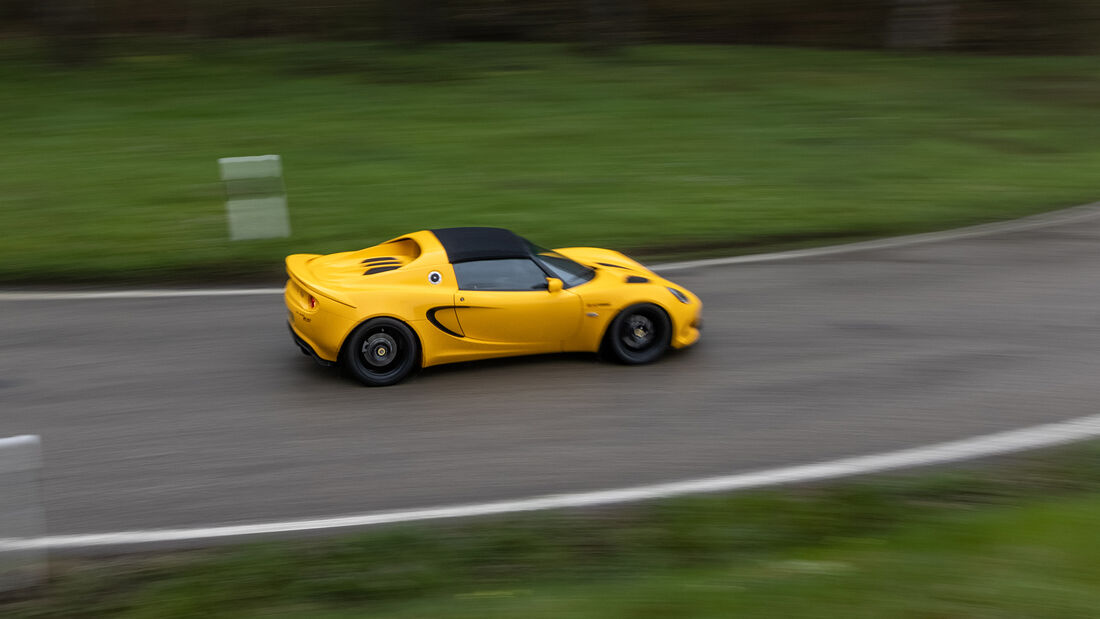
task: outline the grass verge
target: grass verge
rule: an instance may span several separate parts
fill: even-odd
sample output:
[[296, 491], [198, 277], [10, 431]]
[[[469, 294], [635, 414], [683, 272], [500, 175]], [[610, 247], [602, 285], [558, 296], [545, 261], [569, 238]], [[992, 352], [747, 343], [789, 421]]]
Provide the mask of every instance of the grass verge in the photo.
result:
[[0, 604], [5, 617], [291, 617], [667, 617], [790, 616], [807, 617], [1088, 617], [1100, 606], [1100, 536], [1100, 443], [1095, 442], [947, 471], [895, 474], [839, 483], [723, 496], [692, 497], [600, 510], [543, 513], [468, 522], [409, 525], [322, 541], [275, 542], [207, 551], [56, 563], [53, 583], [33, 597]]
[[[0, 153], [0, 281], [54, 282], [264, 276], [280, 272], [282, 255], [294, 252], [326, 252], [362, 247], [414, 229], [455, 225], [506, 225], [549, 246], [592, 244], [656, 255], [739, 251], [932, 230], [1013, 217], [1096, 199], [1100, 136], [1094, 110], [1100, 101], [1100, 57], [1000, 58], [738, 47], [643, 46], [607, 56], [582, 56], [563, 46], [527, 44], [452, 44], [414, 49], [340, 42], [178, 40], [117, 42], [101, 65], [70, 70], [40, 64], [30, 41], [0, 41], [0, 118], [6, 130]], [[266, 152], [284, 156], [293, 230], [290, 239], [229, 242], [215, 159]]]

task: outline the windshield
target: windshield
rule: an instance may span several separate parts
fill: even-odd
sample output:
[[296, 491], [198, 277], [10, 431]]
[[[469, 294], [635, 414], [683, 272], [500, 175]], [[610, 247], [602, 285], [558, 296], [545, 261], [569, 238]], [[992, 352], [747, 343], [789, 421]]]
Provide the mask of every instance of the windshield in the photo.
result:
[[565, 288], [569, 288], [590, 281], [594, 276], [595, 271], [554, 251], [540, 247], [532, 243], [528, 242], [535, 259], [549, 272], [555, 277], [561, 279]]

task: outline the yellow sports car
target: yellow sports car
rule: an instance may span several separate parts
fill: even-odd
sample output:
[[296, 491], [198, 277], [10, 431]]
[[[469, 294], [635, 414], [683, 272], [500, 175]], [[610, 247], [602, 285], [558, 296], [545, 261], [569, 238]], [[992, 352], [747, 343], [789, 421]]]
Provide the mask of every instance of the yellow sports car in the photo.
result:
[[569, 351], [593, 351], [627, 365], [656, 361], [667, 349], [692, 346], [701, 334], [701, 302], [691, 292], [659, 276], [619, 252], [595, 248], [543, 249], [504, 228], [467, 227], [418, 231], [363, 250], [326, 255], [296, 254], [285, 258], [289, 280], [284, 291], [292, 337], [303, 352], [325, 365], [339, 364], [366, 386], [394, 385], [420, 367], [487, 358]]

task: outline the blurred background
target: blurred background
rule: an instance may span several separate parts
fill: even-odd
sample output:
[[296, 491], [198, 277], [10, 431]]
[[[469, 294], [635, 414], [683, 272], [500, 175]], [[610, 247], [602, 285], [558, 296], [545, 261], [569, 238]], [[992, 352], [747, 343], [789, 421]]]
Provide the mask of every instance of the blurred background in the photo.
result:
[[[1096, 413], [1096, 225], [1074, 218], [1053, 231], [821, 260], [680, 273], [708, 306], [703, 347], [636, 373], [575, 358], [500, 362], [439, 370], [418, 382], [369, 395], [306, 363], [287, 339], [278, 296], [95, 300], [97, 304], [0, 295], [0, 435], [42, 435], [43, 471], [37, 451], [0, 471], [0, 590], [0, 616], [647, 617], [699, 616], [1093, 617], [1100, 606], [1100, 451], [1095, 443], [970, 466], [728, 496], [690, 497], [619, 508], [523, 515], [183, 553], [51, 558], [48, 587], [23, 586], [44, 577], [42, 547], [4, 554], [6, 538], [308, 518], [624, 486], [810, 462], [939, 442]], [[139, 286], [282, 285], [285, 254], [359, 249], [415, 229], [470, 225], [505, 226], [545, 246], [592, 245], [622, 250], [650, 262], [808, 247], [1006, 220], [1097, 200], [1100, 150], [1100, 2], [1082, 0], [0, 0], [0, 286], [6, 289]], [[278, 154], [281, 178], [259, 184], [287, 197], [289, 235], [233, 241], [218, 159]]]
[[573, 42], [598, 47], [644, 43], [784, 45], [861, 49], [928, 48], [995, 53], [1088, 53], [1096, 50], [1097, 6], [1085, 0], [791, 0], [724, 2], [713, 0], [656, 1], [650, 0], [412, 0], [334, 0], [323, 2], [297, 2], [290, 0], [168, 0], [154, 4], [132, 0], [4, 0], [3, 17], [11, 32], [36, 32], [70, 39], [75, 52], [69, 57], [57, 46], [61, 58], [87, 58], [87, 45], [100, 35], [183, 35], [205, 37], [248, 37], [297, 36], [317, 40], [391, 40], [412, 42], [479, 41]]
[[[820, 0], [657, 2], [601, 0], [571, 2], [473, 1], [210, 1], [4, 0], [0, 5], [0, 105], [6, 146], [0, 154], [0, 221], [7, 238], [0, 250], [0, 280], [73, 282], [168, 277], [183, 279], [279, 277], [281, 256], [293, 252], [328, 252], [364, 246], [425, 226], [501, 225], [551, 246], [586, 244], [616, 247], [650, 259], [763, 250], [928, 230], [1011, 217], [1091, 199], [1100, 132], [1093, 112], [1100, 99], [1100, 75], [1095, 57], [1100, 7], [1085, 0], [1018, 1]], [[286, 240], [230, 242], [218, 158], [269, 154], [282, 156], [293, 235]]]

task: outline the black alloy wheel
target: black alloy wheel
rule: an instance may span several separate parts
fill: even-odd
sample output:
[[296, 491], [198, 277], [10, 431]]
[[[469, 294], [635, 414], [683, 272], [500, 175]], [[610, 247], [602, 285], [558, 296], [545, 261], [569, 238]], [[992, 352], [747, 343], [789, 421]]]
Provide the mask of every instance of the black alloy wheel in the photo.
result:
[[342, 367], [355, 378], [366, 386], [387, 386], [400, 382], [419, 366], [420, 346], [416, 334], [405, 324], [397, 320], [389, 318], [375, 318], [364, 323], [354, 331], [345, 343], [341, 355]]
[[612, 322], [605, 335], [602, 350], [604, 356], [620, 363], [631, 365], [650, 363], [661, 357], [668, 348], [671, 336], [671, 322], [666, 312], [656, 305], [645, 303], [626, 307]]

